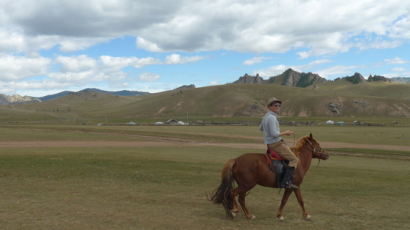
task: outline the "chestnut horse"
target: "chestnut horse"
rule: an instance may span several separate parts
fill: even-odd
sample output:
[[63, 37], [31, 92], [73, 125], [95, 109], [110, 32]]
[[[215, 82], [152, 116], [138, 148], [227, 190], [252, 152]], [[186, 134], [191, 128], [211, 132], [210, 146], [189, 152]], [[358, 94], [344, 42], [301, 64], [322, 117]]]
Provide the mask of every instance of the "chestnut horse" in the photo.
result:
[[[221, 183], [215, 192], [211, 197], [210, 200], [218, 204], [222, 204], [225, 209], [227, 217], [233, 218], [239, 212], [238, 205], [236, 201], [236, 196], [240, 195], [238, 200], [241, 208], [245, 215], [249, 219], [253, 219], [256, 217], [251, 214], [245, 205], [245, 197], [248, 191], [258, 184], [262, 186], [277, 188], [277, 178], [274, 172], [269, 169], [269, 163], [264, 154], [248, 153], [226, 162], [222, 171], [222, 176]], [[299, 160], [292, 182], [300, 188], [296, 189], [285, 189], [279, 209], [276, 216], [280, 220], [284, 220], [282, 213], [284, 207], [291, 193], [294, 192], [303, 212], [303, 217], [308, 220], [310, 216], [305, 209], [300, 187], [305, 175], [311, 164], [312, 158], [316, 158], [326, 160], [329, 156], [320, 146], [320, 145], [313, 137], [311, 133], [310, 135], [299, 139], [295, 146], [290, 149], [298, 156]], [[238, 186], [234, 189], [234, 180]]]

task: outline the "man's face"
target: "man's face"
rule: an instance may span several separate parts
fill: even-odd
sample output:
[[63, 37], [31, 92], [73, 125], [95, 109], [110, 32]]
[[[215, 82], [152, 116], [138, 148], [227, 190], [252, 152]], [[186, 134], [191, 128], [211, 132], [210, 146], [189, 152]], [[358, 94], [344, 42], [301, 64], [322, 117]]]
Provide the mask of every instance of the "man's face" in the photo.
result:
[[273, 112], [278, 113], [280, 111], [281, 103], [274, 103], [268, 108]]

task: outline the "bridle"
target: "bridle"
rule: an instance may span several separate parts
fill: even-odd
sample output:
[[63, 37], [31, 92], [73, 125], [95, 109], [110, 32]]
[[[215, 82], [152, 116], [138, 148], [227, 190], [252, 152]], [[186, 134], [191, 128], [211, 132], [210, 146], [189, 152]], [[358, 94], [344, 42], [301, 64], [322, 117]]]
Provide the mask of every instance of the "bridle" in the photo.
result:
[[320, 147], [319, 146], [315, 146], [309, 139], [306, 139], [306, 141], [312, 149], [312, 157], [314, 158], [318, 158], [319, 160], [322, 159], [327, 159], [328, 157], [324, 150]]

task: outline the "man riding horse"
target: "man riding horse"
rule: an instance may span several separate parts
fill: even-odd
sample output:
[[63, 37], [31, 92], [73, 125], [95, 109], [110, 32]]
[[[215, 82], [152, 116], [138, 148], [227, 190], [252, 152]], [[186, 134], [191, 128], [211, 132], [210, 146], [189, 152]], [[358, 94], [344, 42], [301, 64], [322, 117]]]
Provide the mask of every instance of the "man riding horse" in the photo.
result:
[[274, 97], [269, 100], [267, 104], [268, 111], [263, 117], [260, 125], [260, 129], [263, 133], [264, 137], [264, 143], [267, 144], [267, 153], [275, 152], [285, 159], [289, 161], [288, 167], [285, 168], [285, 170], [282, 182], [278, 187], [285, 188], [296, 189], [299, 187], [293, 184], [293, 175], [296, 167], [297, 167], [299, 159], [285, 143], [281, 136], [288, 136], [294, 134], [294, 131], [288, 130], [281, 132], [280, 131], [279, 123], [277, 118], [283, 101], [278, 100], [278, 99]]

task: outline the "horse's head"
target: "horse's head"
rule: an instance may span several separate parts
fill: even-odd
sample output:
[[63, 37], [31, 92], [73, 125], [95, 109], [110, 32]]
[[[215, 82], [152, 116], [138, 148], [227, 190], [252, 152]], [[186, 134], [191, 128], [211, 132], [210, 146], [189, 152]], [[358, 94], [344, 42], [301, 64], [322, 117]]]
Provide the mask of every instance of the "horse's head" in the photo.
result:
[[320, 145], [313, 137], [311, 133], [310, 134], [308, 137], [305, 137], [305, 143], [311, 148], [312, 152], [312, 158], [316, 158], [324, 160], [326, 160], [329, 158], [329, 154], [325, 152], [326, 151], [322, 149]]

